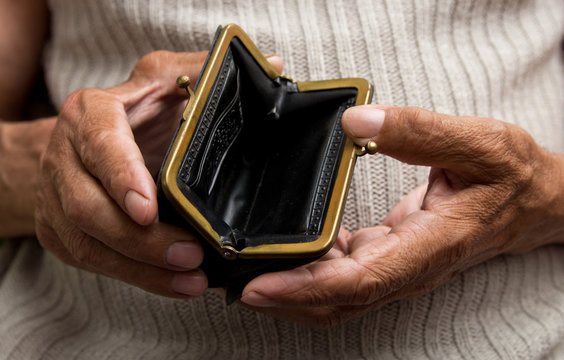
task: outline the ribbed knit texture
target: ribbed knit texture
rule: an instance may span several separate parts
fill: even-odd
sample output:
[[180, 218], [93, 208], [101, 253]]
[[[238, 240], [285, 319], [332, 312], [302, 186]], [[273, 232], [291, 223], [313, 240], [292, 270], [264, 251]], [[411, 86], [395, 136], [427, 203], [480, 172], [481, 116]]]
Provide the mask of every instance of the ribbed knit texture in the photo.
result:
[[[356, 0], [212, 0], [208, 1], [50, 0], [53, 22], [52, 40], [45, 59], [49, 88], [55, 103], [60, 106], [71, 91], [84, 87], [106, 87], [125, 80], [138, 58], [155, 49], [192, 51], [208, 49], [217, 25], [233, 22], [242, 26], [264, 53], [277, 53], [285, 60], [285, 73], [299, 81], [353, 76], [368, 78], [375, 87], [375, 102], [397, 105], [414, 105], [445, 113], [495, 117], [521, 126], [528, 130], [541, 145], [553, 151], [564, 152], [564, 75], [561, 44], [564, 25], [564, 3], [560, 0], [384, 0], [378, 1]], [[0, 357], [14, 359], [164, 359], [175, 358], [200, 359], [341, 359], [345, 358], [420, 359], [509, 359], [564, 358], [564, 246], [549, 246], [521, 256], [501, 256], [462, 273], [449, 284], [415, 300], [395, 302], [342, 326], [327, 330], [312, 330], [272, 319], [237, 306], [226, 307], [221, 298], [212, 294], [187, 302], [152, 295], [122, 283], [66, 266], [30, 240], [17, 247], [11, 243], [0, 248], [0, 335]], [[361, 158], [356, 167], [343, 224], [350, 230], [378, 224], [401, 198], [426, 179], [427, 169], [405, 165], [382, 155]]]

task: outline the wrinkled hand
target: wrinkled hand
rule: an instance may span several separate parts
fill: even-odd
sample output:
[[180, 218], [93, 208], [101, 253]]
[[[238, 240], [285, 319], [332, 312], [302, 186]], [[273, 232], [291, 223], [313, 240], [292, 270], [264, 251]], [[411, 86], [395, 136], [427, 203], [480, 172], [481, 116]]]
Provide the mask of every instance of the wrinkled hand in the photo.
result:
[[[157, 51], [142, 58], [135, 67], [128, 81], [106, 90], [82, 89], [71, 94], [63, 106], [49, 144], [42, 160], [36, 211], [36, 232], [41, 244], [65, 262], [80, 268], [116, 278], [151, 292], [172, 297], [188, 297], [201, 295], [207, 287], [207, 277], [198, 267], [202, 260], [203, 252], [195, 236], [179, 228], [156, 222], [157, 208], [155, 177], [181, 116], [187, 97], [186, 91], [175, 85], [176, 76], [186, 74], [195, 82], [207, 53], [176, 53]], [[270, 61], [281, 69], [281, 58], [275, 57]]]
[[161, 51], [149, 54], [137, 63], [128, 81], [107, 90], [83, 89], [72, 93], [62, 107], [48, 147], [42, 160], [36, 210], [36, 233], [41, 244], [65, 262], [84, 269], [119, 279], [149, 291], [167, 296], [184, 297], [201, 295], [207, 287], [207, 278], [198, 268], [203, 256], [202, 249], [193, 235], [175, 227], [155, 222], [157, 215], [156, 187], [153, 177], [158, 171], [158, 159], [162, 157], [181, 116], [181, 110], [187, 94], [175, 85], [176, 76], [186, 74], [196, 79], [206, 54], [179, 54]]
[[328, 327], [338, 324], [395, 300], [415, 297], [428, 292], [445, 283], [466, 269], [502, 253], [523, 253], [547, 243], [564, 242], [564, 157], [546, 152], [521, 128], [492, 119], [447, 116], [415, 108], [401, 108], [378, 105], [368, 105], [350, 109], [343, 115], [343, 129], [357, 144], [363, 146], [371, 139], [377, 143], [380, 152], [410, 164], [431, 166], [428, 185], [416, 189], [392, 210], [382, 225], [363, 229], [351, 234], [342, 229], [333, 249], [319, 261], [290, 271], [265, 274], [251, 281], [243, 291], [242, 302], [257, 310], [279, 318], [315, 327]]

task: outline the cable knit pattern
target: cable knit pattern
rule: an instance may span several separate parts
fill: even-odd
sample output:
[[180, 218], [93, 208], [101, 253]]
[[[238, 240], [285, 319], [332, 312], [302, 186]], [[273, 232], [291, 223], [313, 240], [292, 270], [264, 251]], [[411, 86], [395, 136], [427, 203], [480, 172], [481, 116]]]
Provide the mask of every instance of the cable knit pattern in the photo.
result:
[[[285, 73], [300, 81], [354, 76], [368, 78], [375, 87], [375, 103], [419, 106], [441, 112], [492, 117], [520, 125], [529, 131], [541, 145], [554, 152], [564, 152], [564, 64], [561, 57], [564, 22], [564, 3], [560, 0], [222, 0], [196, 1], [165, 0], [50, 0], [53, 19], [52, 36], [45, 58], [49, 89], [58, 107], [73, 90], [85, 87], [106, 87], [125, 80], [138, 58], [153, 50], [197, 51], [208, 49], [217, 25], [233, 22], [242, 26], [264, 53], [277, 53], [285, 60]], [[266, 359], [340, 359], [371, 358], [394, 359], [562, 359], [564, 350], [564, 246], [545, 247], [522, 256], [501, 256], [464, 272], [447, 285], [414, 300], [395, 302], [335, 329], [310, 330], [251, 312], [238, 306], [227, 307], [214, 293], [192, 301], [179, 301], [152, 295], [117, 281], [66, 266], [30, 240], [18, 247], [6, 243], [0, 249], [0, 357], [11, 359]], [[343, 222], [351, 230], [379, 223], [393, 206], [414, 187], [426, 181], [427, 169], [405, 165], [381, 155], [358, 160]]]

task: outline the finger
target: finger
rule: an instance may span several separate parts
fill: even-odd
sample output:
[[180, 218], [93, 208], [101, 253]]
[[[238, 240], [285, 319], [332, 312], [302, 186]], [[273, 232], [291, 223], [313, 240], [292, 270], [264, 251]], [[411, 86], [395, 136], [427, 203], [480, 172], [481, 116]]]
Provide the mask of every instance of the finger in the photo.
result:
[[265, 55], [266, 58], [273, 67], [278, 74], [282, 74], [283, 70], [283, 61], [281, 57], [275, 54], [268, 54], [270, 55]]
[[136, 65], [129, 79], [123, 83], [107, 89], [107, 91], [115, 95], [124, 105], [126, 109], [138, 103], [141, 99], [146, 98], [148, 93], [153, 93], [155, 97], [160, 97], [168, 95], [176, 95], [182, 98], [186, 98], [186, 93], [184, 89], [180, 89], [175, 82], [178, 76], [185, 75], [189, 76], [191, 80], [190, 86], [193, 88], [196, 83], [208, 53], [207, 51], [193, 53], [177, 52], [179, 53], [162, 50], [158, 50], [150, 53], [141, 58]]
[[47, 213], [39, 211], [36, 217], [36, 227], [39, 240], [43, 247], [52, 252], [65, 263], [82, 269], [118, 279], [151, 292], [166, 296], [183, 298], [201, 295], [207, 287], [207, 277], [199, 270], [178, 272], [165, 269], [132, 259], [119, 253], [86, 234], [67, 220], [55, 193], [49, 188], [43, 188], [39, 197], [43, 200], [48, 200], [49, 208]]
[[79, 157], [86, 170], [99, 180], [106, 191], [114, 200], [133, 220], [142, 225], [147, 225], [155, 221], [157, 214], [156, 187], [150, 173], [147, 169], [140, 151], [135, 142], [123, 106], [115, 97], [101, 90], [87, 89], [75, 92], [67, 99], [59, 116], [59, 120], [62, 124], [64, 136], [71, 141], [72, 147]]
[[[126, 109], [135, 104], [152, 92], [156, 92], [158, 96], [176, 94], [182, 98], [186, 98], [186, 93], [183, 89], [179, 89], [176, 83], [177, 77], [181, 75], [188, 75], [191, 80], [190, 87], [193, 89], [199, 77], [208, 52], [187, 53], [183, 52], [178, 53], [161, 50], [146, 55], [140, 59], [131, 75], [130, 79], [118, 85], [107, 89], [107, 91], [115, 95], [125, 105]], [[265, 55], [267, 60], [279, 74], [283, 72], [283, 60], [276, 54]]]
[[[99, 240], [107, 246], [129, 258], [142, 262], [169, 269], [195, 269], [201, 264], [203, 257], [203, 251], [197, 239], [191, 234], [178, 228], [162, 223], [154, 223], [148, 226], [142, 226], [132, 221], [115, 203], [106, 193], [100, 184], [89, 174], [85, 172], [76, 154], [72, 153], [66, 159], [66, 166], [58, 171], [52, 180], [57, 190], [56, 199], [50, 202], [61, 200], [61, 217], [92, 237]], [[48, 193], [48, 188], [43, 191]], [[66, 226], [63, 222], [60, 226]]]
[[419, 186], [413, 190], [393, 208], [384, 220], [382, 224], [386, 226], [393, 227], [404, 219], [410, 214], [421, 209], [425, 195], [427, 190], [428, 184], [424, 184]]
[[341, 227], [338, 234], [337, 238], [334, 243], [330, 250], [326, 253], [320, 258], [314, 261], [317, 262], [326, 261], [331, 259], [340, 258], [347, 256], [348, 252], [348, 241], [351, 236], [350, 232], [343, 227]]
[[42, 206], [36, 208], [34, 219], [35, 219], [35, 230], [36, 236], [41, 246], [52, 253], [65, 263], [69, 265], [89, 271], [94, 271], [85, 265], [80, 263], [73, 258], [59, 239], [57, 234], [51, 225], [52, 219], [60, 215], [59, 206], [51, 206], [54, 204], [58, 202], [58, 201], [51, 191], [45, 191], [44, 182], [42, 182], [40, 187], [41, 191], [38, 191], [37, 200]]
[[470, 244], [459, 240], [464, 239], [472, 241], [470, 234], [473, 229], [462, 226], [454, 221], [454, 226], [446, 226], [450, 222], [439, 223], [441, 219], [430, 212], [418, 211], [407, 218], [403, 223], [384, 236], [380, 227], [371, 236], [369, 231], [359, 232], [358, 245], [348, 257], [316, 263], [306, 267], [280, 272], [261, 275], [249, 283], [243, 292], [241, 301], [252, 306], [264, 307], [337, 306], [371, 306], [379, 304], [400, 289], [406, 288], [405, 293], [409, 293], [409, 286], [421, 287], [417, 284], [422, 279], [445, 278], [445, 274], [465, 268], [469, 262], [457, 261], [465, 256]]
[[375, 310], [386, 304], [399, 299], [404, 298], [399, 292], [395, 292], [380, 299], [376, 302], [368, 305], [350, 306], [323, 306], [315, 307], [311, 306], [281, 307], [258, 307], [239, 302], [243, 306], [254, 311], [259, 312], [280, 320], [296, 323], [308, 328], [322, 329], [326, 329], [334, 327], [353, 319], [361, 317], [369, 311]]
[[335, 249], [344, 254], [348, 253], [348, 241], [351, 237], [351, 233], [343, 227], [340, 227], [338, 235], [334, 245], [333, 244], [333, 249]]
[[354, 306], [362, 303], [351, 299], [354, 295], [360, 279], [358, 275], [363, 271], [353, 259], [347, 257], [318, 262], [308, 266], [287, 271], [263, 274], [250, 282], [245, 288], [241, 298], [242, 302], [252, 306], [261, 307], [275, 307], [328, 306], [349, 304]]
[[514, 149], [515, 127], [501, 121], [472, 117], [456, 117], [411, 107], [404, 108], [378, 105], [365, 105], [349, 109], [344, 113], [342, 122], [345, 132], [359, 145], [365, 145], [371, 138], [377, 143], [379, 152], [393, 157], [406, 163], [431, 166], [455, 170], [472, 178], [482, 178], [484, 174], [491, 175], [492, 171], [501, 171], [495, 167], [501, 164], [507, 151]]
[[349, 255], [354, 253], [358, 254], [358, 250], [366, 246], [378, 246], [380, 242], [385, 241], [386, 237], [389, 233], [391, 229], [389, 226], [381, 225], [372, 227], [360, 229], [354, 233], [351, 237], [349, 241]]
[[385, 295], [386, 288], [375, 286], [373, 271], [363, 265], [372, 256], [388, 257], [392, 247], [390, 242], [384, 241], [379, 230], [375, 235], [370, 251], [366, 252], [360, 262], [351, 255], [347, 257], [330, 259], [287, 271], [263, 274], [250, 282], [243, 291], [241, 301], [249, 305], [259, 307], [268, 307], [335, 306], [339, 305], [356, 306], [370, 304], [372, 298], [378, 298]]
[[182, 298], [200, 296], [207, 288], [207, 278], [203, 272], [198, 269], [180, 272], [165, 269], [131, 259], [115, 251], [74, 227], [67, 226], [59, 229], [57, 236], [61, 239], [68, 239], [66, 253], [58, 254], [62, 259], [74, 266], [78, 263], [80, 268], [120, 280], [150, 292], [164, 296]]

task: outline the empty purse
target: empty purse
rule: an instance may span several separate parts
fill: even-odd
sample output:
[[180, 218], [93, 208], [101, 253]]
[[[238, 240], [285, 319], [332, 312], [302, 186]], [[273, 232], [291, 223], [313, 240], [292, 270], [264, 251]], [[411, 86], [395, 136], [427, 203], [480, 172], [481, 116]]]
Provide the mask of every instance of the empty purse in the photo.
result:
[[[195, 89], [190, 97], [178, 129], [163, 164], [158, 182], [159, 219], [188, 229], [201, 236], [205, 259], [201, 267], [208, 277], [209, 286], [226, 288], [228, 302], [237, 299], [248, 282], [262, 273], [293, 268], [310, 262], [322, 256], [331, 248], [337, 236], [343, 212], [346, 195], [356, 158], [367, 150], [356, 146], [345, 136], [340, 123], [343, 112], [349, 107], [370, 102], [371, 88], [367, 80], [356, 78], [319, 81], [297, 82], [276, 72], [240, 27], [232, 24], [219, 29]], [[179, 78], [186, 88], [186, 79]]]

